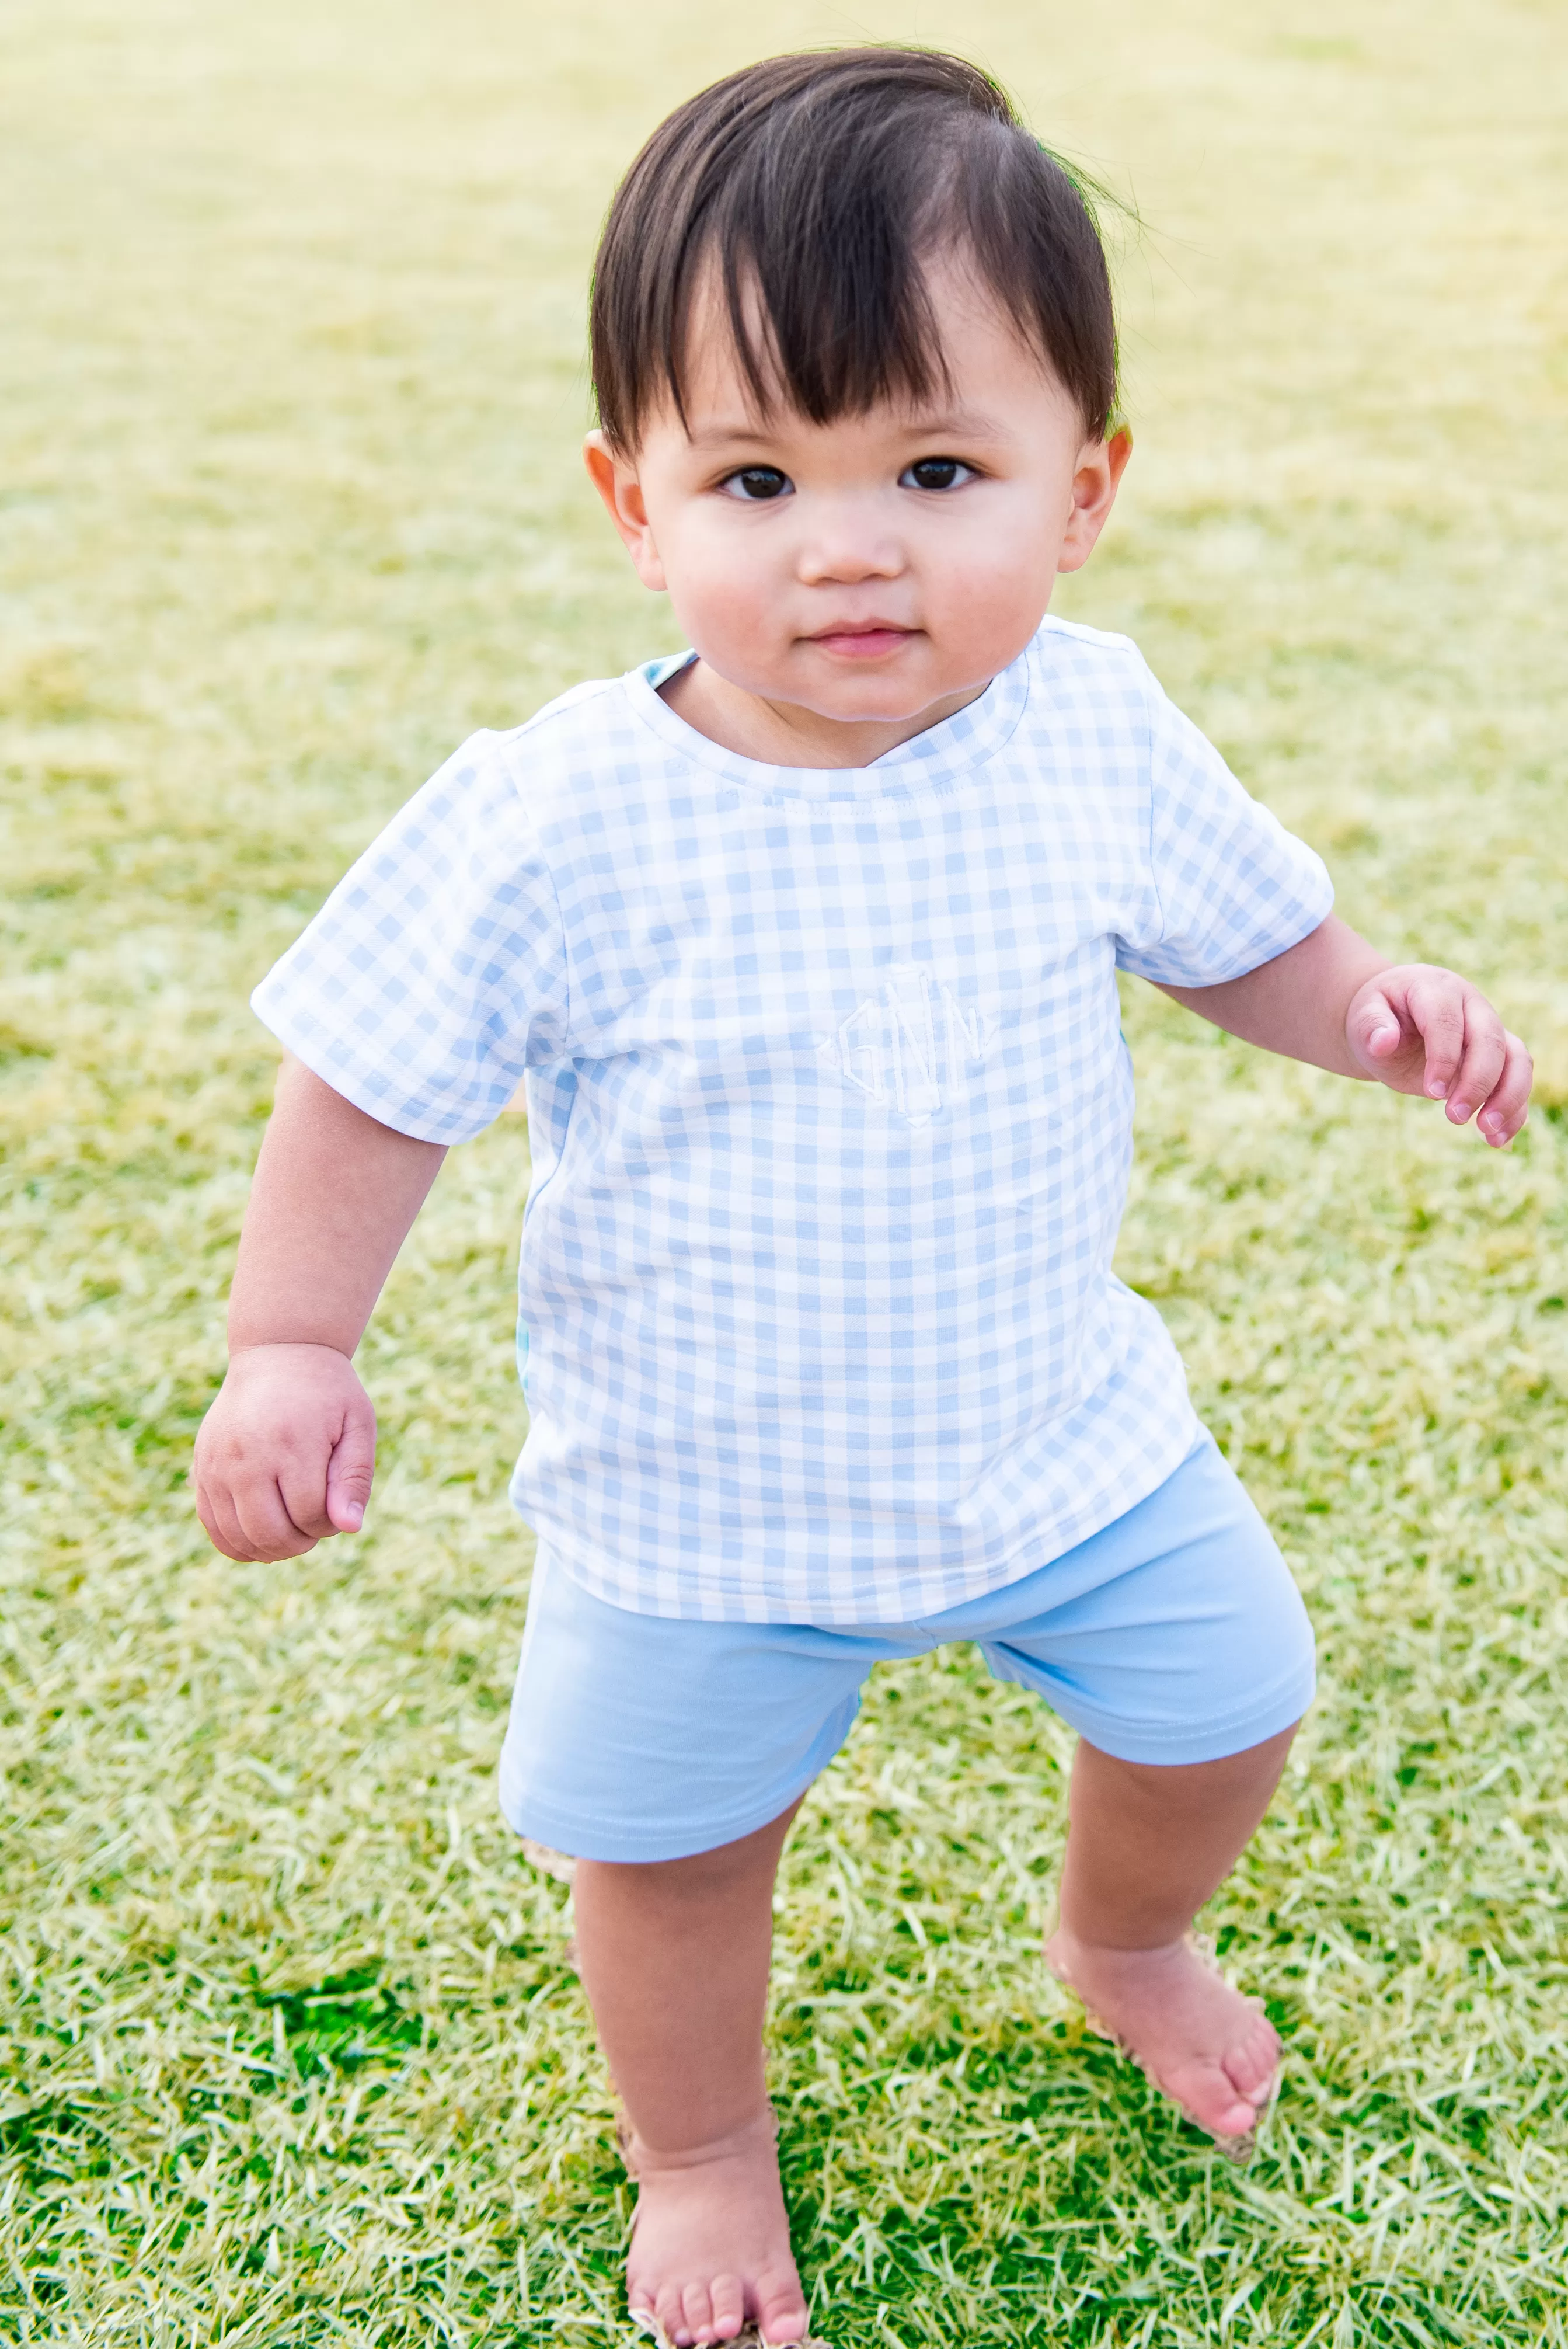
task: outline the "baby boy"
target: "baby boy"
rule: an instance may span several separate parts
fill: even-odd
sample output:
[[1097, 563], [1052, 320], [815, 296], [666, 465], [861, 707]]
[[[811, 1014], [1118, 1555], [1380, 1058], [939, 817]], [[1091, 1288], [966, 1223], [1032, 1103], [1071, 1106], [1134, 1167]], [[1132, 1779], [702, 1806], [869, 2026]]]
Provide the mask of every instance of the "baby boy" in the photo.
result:
[[1163, 1323], [1111, 1270], [1131, 1148], [1132, 1089], [1116, 983], [1124, 969], [1264, 1049], [1434, 1099], [1501, 1147], [1524, 1122], [1531, 1064], [1479, 991], [1447, 969], [1389, 962], [1336, 917], [1321, 862], [1247, 795], [1124, 638], [1047, 616], [1054, 579], [1089, 557], [1128, 463], [1105, 259], [1082, 194], [979, 71], [941, 54], [882, 49], [775, 57], [699, 94], [657, 129], [614, 199], [593, 277], [592, 477], [644, 583], [668, 598], [692, 651], [569, 692], [521, 728], [476, 736], [395, 816], [255, 996], [287, 1055], [244, 1228], [231, 1308], [232, 1365], [197, 1446], [201, 1520], [227, 1556], [278, 1561], [364, 1521], [375, 1420], [351, 1357], [447, 1146], [480, 1133], [525, 1085], [534, 1166], [521, 1255], [521, 1320], [531, 1427], [512, 1490], [539, 1545], [500, 1793], [516, 1829], [575, 1857], [580, 1966], [619, 2095], [639, 2201], [628, 2273], [630, 2309], [675, 2344], [800, 2337], [807, 2317], [780, 2193], [762, 2043], [775, 1868], [798, 1805], [847, 1734], [871, 1664], [974, 1640], [996, 1674], [1035, 1689], [1079, 1733], [1052, 1967], [1202, 2129], [1244, 2147], [1273, 2088], [1279, 2049], [1263, 2014], [1207, 1967], [1189, 1928], [1259, 1823], [1313, 1686], [1312, 1634], [1276, 1546], [1194, 1411]]

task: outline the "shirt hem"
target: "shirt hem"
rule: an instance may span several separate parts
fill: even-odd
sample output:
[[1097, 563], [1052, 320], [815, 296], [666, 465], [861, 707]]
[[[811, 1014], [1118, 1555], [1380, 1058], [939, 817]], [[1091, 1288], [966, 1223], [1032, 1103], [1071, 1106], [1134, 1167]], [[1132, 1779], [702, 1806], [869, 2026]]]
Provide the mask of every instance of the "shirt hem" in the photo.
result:
[[594, 1555], [574, 1547], [571, 1534], [556, 1526], [535, 1526], [539, 1540], [547, 1543], [552, 1561], [587, 1594], [626, 1613], [668, 1620], [808, 1624], [824, 1629], [917, 1623], [993, 1594], [1051, 1564], [1140, 1506], [1181, 1466], [1205, 1432], [1189, 1400], [1185, 1413], [1171, 1422], [1166, 1442], [1148, 1455], [1138, 1476], [1126, 1479], [1007, 1551], [1005, 1557], [956, 1574], [950, 1568], [912, 1575], [908, 1606], [891, 1605], [874, 1579], [866, 1588], [847, 1589], [841, 1569], [830, 1588], [820, 1584], [785, 1588], [762, 1585], [742, 1593], [694, 1580], [690, 1597], [675, 1605], [648, 1604], [648, 1594], [627, 1587], [629, 1577], [604, 1569]]

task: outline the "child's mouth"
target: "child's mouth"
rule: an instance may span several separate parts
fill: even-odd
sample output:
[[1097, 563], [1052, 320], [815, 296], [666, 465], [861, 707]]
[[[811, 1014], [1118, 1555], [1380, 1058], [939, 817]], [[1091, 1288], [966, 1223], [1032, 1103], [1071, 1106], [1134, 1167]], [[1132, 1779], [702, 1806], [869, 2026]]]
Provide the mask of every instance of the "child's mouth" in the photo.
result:
[[893, 652], [918, 632], [912, 629], [877, 623], [862, 626], [830, 629], [813, 636], [810, 641], [833, 656], [859, 660], [875, 659]]

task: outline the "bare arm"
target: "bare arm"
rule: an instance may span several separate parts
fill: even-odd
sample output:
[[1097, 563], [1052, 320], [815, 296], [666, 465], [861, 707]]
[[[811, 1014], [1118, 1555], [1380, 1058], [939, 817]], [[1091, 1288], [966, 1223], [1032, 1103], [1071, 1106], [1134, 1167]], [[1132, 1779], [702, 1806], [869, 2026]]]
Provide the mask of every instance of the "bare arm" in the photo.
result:
[[280, 1071], [273, 1115], [263, 1138], [239, 1248], [227, 1321], [231, 1354], [277, 1342], [322, 1345], [352, 1356], [397, 1252], [433, 1183], [446, 1153], [441, 1146], [408, 1137], [370, 1118], [288, 1054]]
[[1393, 965], [1336, 916], [1331, 916], [1305, 939], [1243, 977], [1204, 988], [1165, 987], [1162, 991], [1217, 1026], [1264, 1049], [1348, 1076], [1381, 1081], [1395, 1090], [1445, 1101], [1449, 1121], [1460, 1125], [1477, 1112], [1479, 1132], [1495, 1148], [1511, 1141], [1525, 1122], [1532, 1078], [1531, 1056], [1474, 986], [1452, 971], [1426, 964]]
[[230, 1371], [197, 1438], [195, 1466], [199, 1515], [215, 1546], [235, 1559], [275, 1559], [303, 1554], [318, 1540], [361, 1525], [374, 1469], [375, 1416], [350, 1361], [392, 1264], [434, 1180], [445, 1149], [400, 1134], [361, 1112], [292, 1058], [285, 1058], [242, 1231], [229, 1309]]

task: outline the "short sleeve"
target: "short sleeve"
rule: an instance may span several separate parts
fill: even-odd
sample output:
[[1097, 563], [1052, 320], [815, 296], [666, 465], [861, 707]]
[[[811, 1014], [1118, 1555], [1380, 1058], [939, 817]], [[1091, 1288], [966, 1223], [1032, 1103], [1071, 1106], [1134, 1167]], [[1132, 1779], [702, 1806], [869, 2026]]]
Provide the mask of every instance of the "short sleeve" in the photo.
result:
[[1333, 907], [1333, 886], [1322, 860], [1242, 788], [1212, 745], [1150, 680], [1150, 851], [1155, 917], [1151, 930], [1118, 939], [1118, 966], [1158, 983], [1198, 988], [1240, 977], [1283, 953], [1318, 927]]
[[406, 805], [345, 876], [308, 927], [255, 989], [252, 1008], [284, 1045], [335, 1091], [378, 1121], [416, 1138], [449, 1144], [472, 1137], [505, 1109], [527, 1068], [563, 1057], [570, 1006], [562, 928], [552, 877], [498, 738], [481, 733], [469, 741]]

